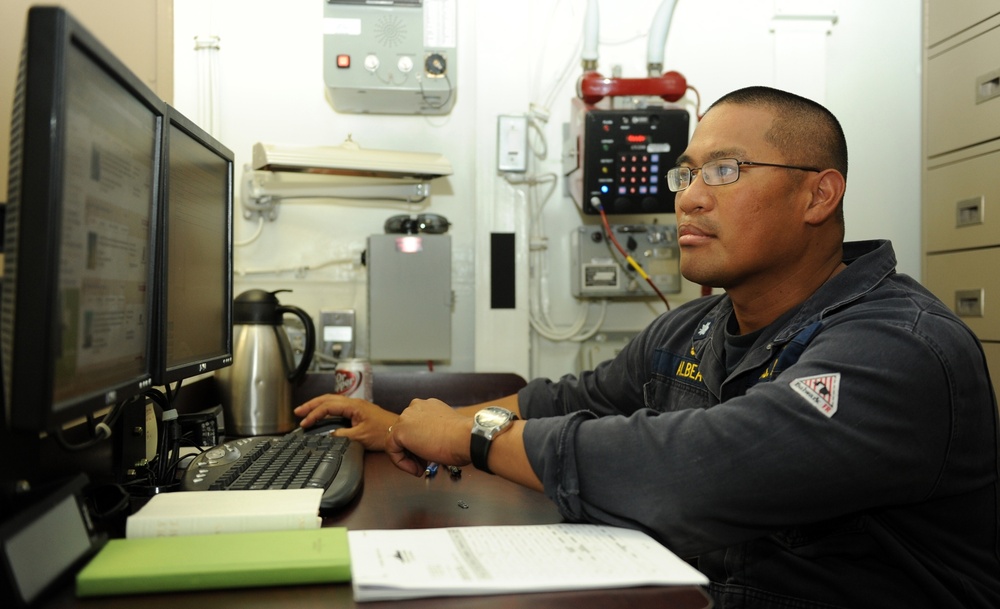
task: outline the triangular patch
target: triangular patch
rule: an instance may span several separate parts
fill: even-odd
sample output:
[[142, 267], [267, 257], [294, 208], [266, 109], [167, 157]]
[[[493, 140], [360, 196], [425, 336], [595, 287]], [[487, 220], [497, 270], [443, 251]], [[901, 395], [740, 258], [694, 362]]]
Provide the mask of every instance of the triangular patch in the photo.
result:
[[841, 376], [839, 372], [830, 374], [820, 375], [795, 379], [790, 384], [791, 388], [804, 398], [821, 412], [828, 417], [832, 417], [837, 410], [840, 380]]

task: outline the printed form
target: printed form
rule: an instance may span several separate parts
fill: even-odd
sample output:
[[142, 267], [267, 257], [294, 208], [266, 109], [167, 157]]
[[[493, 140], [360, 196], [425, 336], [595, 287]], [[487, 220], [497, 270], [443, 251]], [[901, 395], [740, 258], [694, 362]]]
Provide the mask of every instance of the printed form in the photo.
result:
[[638, 531], [599, 525], [562, 523], [549, 525], [489, 526], [425, 529], [348, 531], [355, 601], [387, 600], [439, 596], [479, 595], [627, 587], [651, 585], [708, 585], [706, 577], [647, 535]]

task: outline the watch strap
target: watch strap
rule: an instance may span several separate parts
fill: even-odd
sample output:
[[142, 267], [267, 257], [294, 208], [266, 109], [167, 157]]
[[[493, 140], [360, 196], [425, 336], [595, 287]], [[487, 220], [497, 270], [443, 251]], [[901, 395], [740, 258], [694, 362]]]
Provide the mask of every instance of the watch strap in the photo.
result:
[[483, 435], [472, 433], [470, 443], [470, 455], [473, 466], [480, 470], [492, 475], [494, 473], [489, 469], [487, 461], [489, 451], [492, 441]]

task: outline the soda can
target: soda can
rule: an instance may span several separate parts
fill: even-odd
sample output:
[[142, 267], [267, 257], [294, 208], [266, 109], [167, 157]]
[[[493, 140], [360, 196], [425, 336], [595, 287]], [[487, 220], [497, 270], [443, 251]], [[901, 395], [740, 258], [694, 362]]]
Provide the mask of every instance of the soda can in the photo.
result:
[[372, 368], [370, 362], [363, 358], [350, 358], [338, 361], [334, 371], [334, 393], [348, 397], [364, 399], [370, 402], [373, 401], [372, 376]]

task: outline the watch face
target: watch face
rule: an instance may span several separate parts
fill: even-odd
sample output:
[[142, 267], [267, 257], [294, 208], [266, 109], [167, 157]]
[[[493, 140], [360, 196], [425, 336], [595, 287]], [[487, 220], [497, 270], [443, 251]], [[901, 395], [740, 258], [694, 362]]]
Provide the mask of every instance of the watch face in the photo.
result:
[[511, 418], [511, 413], [507, 410], [496, 407], [488, 407], [477, 412], [475, 419], [476, 423], [486, 428], [498, 427], [508, 422]]

